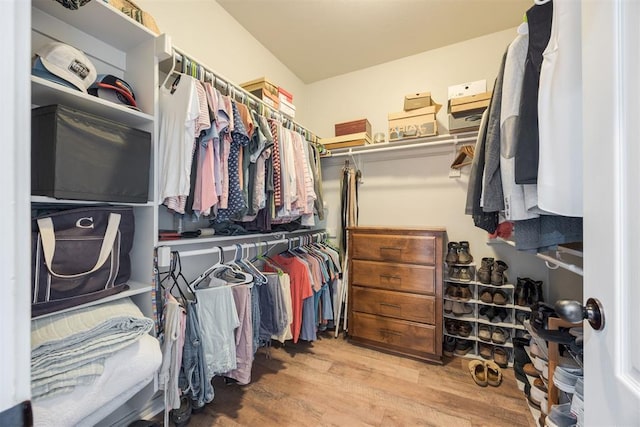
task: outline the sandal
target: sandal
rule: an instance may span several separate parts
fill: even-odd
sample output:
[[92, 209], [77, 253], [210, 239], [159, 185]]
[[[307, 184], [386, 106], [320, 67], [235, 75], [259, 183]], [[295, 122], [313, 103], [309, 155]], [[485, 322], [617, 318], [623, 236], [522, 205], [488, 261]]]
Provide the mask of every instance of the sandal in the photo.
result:
[[487, 369], [485, 364], [481, 361], [477, 360], [472, 360], [474, 361], [469, 362], [468, 368], [475, 383], [481, 387], [485, 387], [488, 385], [487, 376]]
[[502, 373], [500, 368], [495, 362], [491, 361], [485, 362], [487, 383], [492, 386], [497, 387], [501, 384], [502, 378]]

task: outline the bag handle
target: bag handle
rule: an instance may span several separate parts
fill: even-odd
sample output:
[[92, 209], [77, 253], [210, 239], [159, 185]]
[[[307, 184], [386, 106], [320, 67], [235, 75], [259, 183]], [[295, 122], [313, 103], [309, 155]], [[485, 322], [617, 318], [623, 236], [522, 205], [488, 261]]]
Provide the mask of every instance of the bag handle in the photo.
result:
[[53, 224], [51, 218], [43, 218], [36, 220], [40, 231], [45, 261], [49, 271], [54, 276], [60, 278], [75, 278], [90, 274], [98, 270], [105, 262], [111, 254], [120, 223], [121, 215], [114, 213], [110, 213], [106, 230], [98, 259], [94, 267], [90, 270], [85, 272], [69, 275], [58, 274], [53, 271], [52, 264], [55, 251], [55, 236]]

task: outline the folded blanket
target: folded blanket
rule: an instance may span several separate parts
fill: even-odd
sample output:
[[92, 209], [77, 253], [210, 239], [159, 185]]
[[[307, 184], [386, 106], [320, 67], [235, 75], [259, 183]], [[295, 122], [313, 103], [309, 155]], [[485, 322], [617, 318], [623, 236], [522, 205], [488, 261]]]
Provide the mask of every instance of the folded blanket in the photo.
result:
[[[149, 384], [149, 397], [153, 391], [153, 378], [161, 363], [162, 355], [157, 339], [149, 335], [145, 335], [133, 344], [115, 353], [105, 360], [103, 374], [99, 376], [92, 385], [77, 385], [71, 393], [51, 396], [33, 401], [33, 419], [35, 427], [93, 426], [131, 399], [133, 395]], [[113, 421], [108, 425], [122, 425]]]
[[153, 326], [153, 321], [145, 317], [136, 305], [128, 298], [123, 298], [114, 301], [42, 318], [32, 320], [32, 357], [31, 361], [32, 391], [47, 394], [71, 389], [76, 385], [90, 383], [98, 374], [99, 368], [96, 364], [101, 365], [106, 357], [132, 344], [150, 331]]

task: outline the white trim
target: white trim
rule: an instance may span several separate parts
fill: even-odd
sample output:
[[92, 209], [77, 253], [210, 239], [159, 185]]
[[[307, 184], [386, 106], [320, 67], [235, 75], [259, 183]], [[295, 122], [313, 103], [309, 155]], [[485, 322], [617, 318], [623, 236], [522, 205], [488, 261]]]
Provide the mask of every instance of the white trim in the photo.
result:
[[30, 224], [29, 220], [30, 174], [30, 22], [31, 11], [29, 0], [4, 0], [2, 4], [2, 12], [0, 16], [0, 49], [4, 54], [3, 65], [0, 69], [0, 81], [8, 82], [3, 93], [3, 101], [0, 105], [0, 138], [3, 150], [0, 160], [0, 180], [3, 184], [3, 206], [0, 210], [0, 222], [3, 228], [3, 238], [0, 247], [0, 281], [3, 291], [0, 300], [0, 340], [5, 351], [0, 352], [0, 382], [3, 386], [0, 395], [0, 411], [14, 406], [23, 401], [30, 399], [30, 267]]

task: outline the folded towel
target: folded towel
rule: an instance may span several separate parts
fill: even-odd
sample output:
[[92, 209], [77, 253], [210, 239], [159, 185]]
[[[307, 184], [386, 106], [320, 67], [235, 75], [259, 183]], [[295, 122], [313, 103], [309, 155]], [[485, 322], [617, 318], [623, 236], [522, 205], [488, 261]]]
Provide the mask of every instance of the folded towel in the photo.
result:
[[75, 385], [90, 384], [98, 375], [105, 358], [137, 341], [152, 329], [153, 321], [145, 317], [137, 306], [127, 297], [115, 301], [32, 320], [32, 358], [31, 363], [32, 391], [36, 397], [44, 394], [57, 393], [72, 390]]

